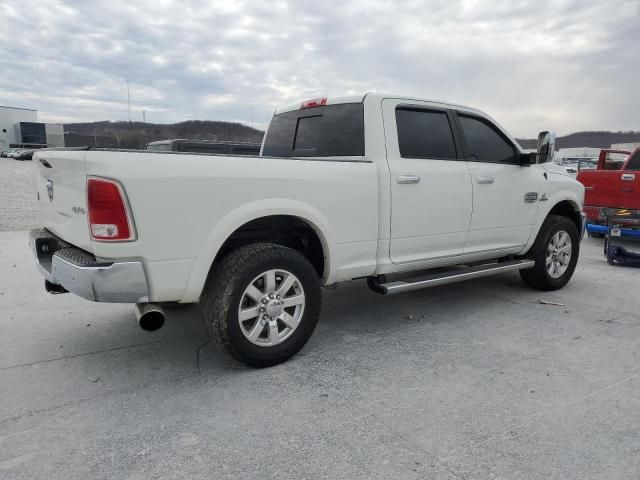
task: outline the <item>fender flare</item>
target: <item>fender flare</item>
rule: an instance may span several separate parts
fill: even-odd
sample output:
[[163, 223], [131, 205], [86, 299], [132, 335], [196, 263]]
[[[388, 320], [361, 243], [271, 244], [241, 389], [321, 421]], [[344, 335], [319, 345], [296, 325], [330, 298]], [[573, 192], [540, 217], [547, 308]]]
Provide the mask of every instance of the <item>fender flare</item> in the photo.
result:
[[543, 223], [553, 209], [562, 202], [566, 202], [570, 203], [576, 212], [580, 212], [582, 210], [580, 206], [581, 203], [577, 195], [565, 191], [554, 194], [550, 197], [547, 202], [543, 203], [544, 207], [541, 208], [540, 203], [539, 204], [536, 220], [532, 229], [527, 243], [522, 252], [524, 255], [529, 250], [535, 241]]

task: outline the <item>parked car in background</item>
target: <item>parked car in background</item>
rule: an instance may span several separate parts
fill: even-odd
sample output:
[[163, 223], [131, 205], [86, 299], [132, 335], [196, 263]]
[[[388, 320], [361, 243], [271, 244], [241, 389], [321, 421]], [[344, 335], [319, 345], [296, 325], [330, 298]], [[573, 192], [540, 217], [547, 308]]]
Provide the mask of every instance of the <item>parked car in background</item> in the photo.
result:
[[581, 170], [592, 170], [597, 169], [598, 163], [598, 159], [592, 158], [581, 158], [578, 162], [578, 172]]
[[28, 160], [32, 160], [34, 150], [22, 150], [13, 157], [14, 159], [22, 161]]
[[404, 96], [371, 94], [309, 100], [277, 109], [266, 133], [261, 156], [199, 155], [189, 153], [76, 149], [45, 150], [36, 154], [38, 198], [42, 228], [31, 231], [31, 247], [49, 293], [71, 292], [92, 301], [134, 303], [141, 327], [150, 331], [163, 326], [162, 302], [200, 303], [206, 330], [228, 353], [244, 363], [261, 368], [283, 362], [302, 348], [314, 330], [320, 314], [321, 286], [363, 278], [374, 292], [389, 295], [516, 270], [529, 287], [544, 290], [558, 290], [568, 283], [577, 265], [583, 228], [584, 187], [551, 161], [554, 135], [541, 131], [536, 152], [528, 153], [489, 116], [473, 108]]
[[177, 139], [171, 140], [166, 140], [151, 142], [146, 146], [146, 150], [152, 151], [196, 153], [238, 155], [258, 155], [262, 144], [237, 142], [226, 142], [199, 140]]
[[570, 160], [566, 160], [563, 165], [567, 173], [574, 178], [576, 177], [578, 168], [578, 162], [576, 161]]
[[632, 153], [625, 151], [604, 149], [601, 153], [596, 169], [584, 169], [578, 172], [577, 180], [585, 186], [585, 205], [584, 210], [587, 216], [587, 220], [590, 225], [607, 225], [607, 209], [619, 209], [640, 210], [640, 147]]
[[567, 173], [575, 179], [578, 173], [581, 168], [595, 168], [597, 164], [597, 159], [588, 157], [569, 157], [558, 160], [557, 163], [564, 167]]

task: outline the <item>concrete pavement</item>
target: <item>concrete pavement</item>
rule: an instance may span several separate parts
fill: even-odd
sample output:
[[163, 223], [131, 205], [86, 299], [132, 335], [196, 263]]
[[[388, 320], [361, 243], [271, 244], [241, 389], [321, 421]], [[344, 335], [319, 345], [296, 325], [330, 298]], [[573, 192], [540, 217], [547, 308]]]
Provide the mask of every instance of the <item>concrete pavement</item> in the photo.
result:
[[[638, 293], [640, 270], [608, 266], [601, 254], [601, 241], [584, 240], [582, 257], [573, 280], [562, 292], [544, 293], [524, 288], [516, 273], [390, 297], [376, 295], [357, 281], [324, 292], [324, 308], [318, 328], [308, 345], [293, 360], [270, 369], [254, 370], [238, 365], [207, 343], [197, 307], [168, 311], [167, 325], [155, 334], [139, 331], [130, 305], [93, 304], [70, 295], [46, 295], [28, 250], [26, 232], [0, 232], [0, 479], [167, 478], [230, 478], [353, 479], [392, 478], [479, 479], [640, 479], [640, 316]], [[538, 304], [539, 299], [565, 304], [560, 306]]]

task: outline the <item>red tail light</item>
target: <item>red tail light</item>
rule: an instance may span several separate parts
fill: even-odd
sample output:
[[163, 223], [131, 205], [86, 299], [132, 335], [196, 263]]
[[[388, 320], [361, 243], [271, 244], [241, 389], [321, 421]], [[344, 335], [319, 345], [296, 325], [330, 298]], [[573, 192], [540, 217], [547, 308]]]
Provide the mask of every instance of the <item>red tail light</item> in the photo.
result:
[[136, 239], [131, 217], [122, 187], [117, 181], [99, 178], [88, 178], [87, 185], [88, 217], [91, 236], [94, 240], [103, 241], [124, 241]]
[[312, 108], [326, 105], [327, 101], [327, 100], [326, 96], [325, 98], [318, 98], [305, 101], [301, 104], [300, 109]]

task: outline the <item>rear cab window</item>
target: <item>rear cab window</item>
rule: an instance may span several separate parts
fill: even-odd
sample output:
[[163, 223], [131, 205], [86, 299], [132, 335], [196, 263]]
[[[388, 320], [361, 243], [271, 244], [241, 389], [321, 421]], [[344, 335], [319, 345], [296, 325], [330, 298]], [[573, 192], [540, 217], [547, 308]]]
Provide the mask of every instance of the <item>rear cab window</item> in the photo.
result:
[[364, 156], [364, 108], [362, 103], [344, 103], [297, 110], [281, 113], [273, 117], [266, 136], [262, 156], [299, 157], [335, 157]]

